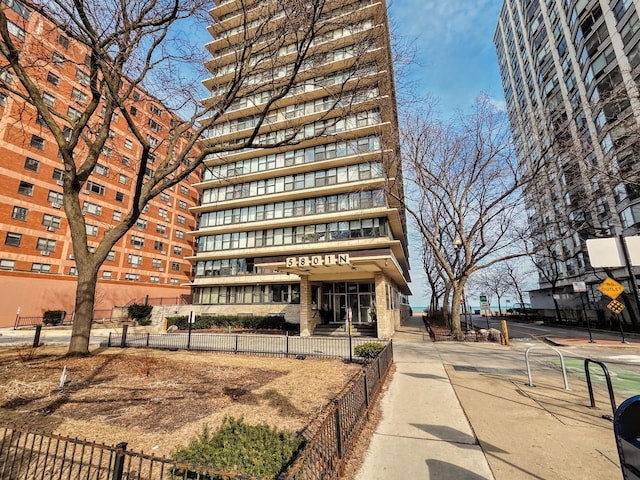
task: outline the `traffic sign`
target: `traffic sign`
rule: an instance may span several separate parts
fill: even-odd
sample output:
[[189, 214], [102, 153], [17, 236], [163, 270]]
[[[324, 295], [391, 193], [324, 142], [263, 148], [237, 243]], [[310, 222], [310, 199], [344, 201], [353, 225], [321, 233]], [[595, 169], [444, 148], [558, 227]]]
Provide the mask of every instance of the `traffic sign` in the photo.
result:
[[607, 296], [615, 300], [625, 289], [625, 287], [613, 279], [608, 277], [599, 285], [598, 290]]
[[622, 303], [616, 300], [612, 300], [607, 306], [608, 309], [617, 314], [621, 313], [622, 311], [625, 307]]

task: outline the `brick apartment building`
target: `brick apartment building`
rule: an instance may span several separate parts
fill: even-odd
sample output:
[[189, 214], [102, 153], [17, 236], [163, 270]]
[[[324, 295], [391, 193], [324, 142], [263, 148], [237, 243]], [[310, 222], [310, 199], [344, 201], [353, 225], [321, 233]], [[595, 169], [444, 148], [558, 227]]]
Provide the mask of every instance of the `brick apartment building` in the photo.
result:
[[[44, 310], [62, 309], [72, 313], [75, 299], [76, 273], [70, 233], [62, 205], [62, 165], [54, 137], [38, 118], [35, 108], [14, 95], [0, 92], [0, 326], [12, 326], [18, 313], [22, 316], [40, 316]], [[193, 238], [186, 233], [195, 229], [196, 221], [189, 209], [198, 203], [198, 192], [189, 185], [200, 181], [195, 173], [189, 181], [170, 188], [150, 202], [134, 228], [120, 239], [99, 271], [95, 309], [108, 317], [111, 308], [149, 297], [177, 298], [190, 293], [191, 265], [185, 258], [194, 255]], [[10, 21], [9, 30], [22, 44], [23, 51], [43, 45], [53, 52], [50, 62], [38, 68], [38, 81], [45, 101], [52, 108], [73, 118], [90, 97], [87, 63], [89, 59], [87, 47], [68, 36], [43, 15], [14, 0], [3, 0], [2, 7]], [[101, 159], [91, 175], [81, 196], [90, 244], [97, 244], [106, 229], [119, 222], [128, 208], [135, 182], [135, 163], [141, 148], [127, 128], [125, 119], [116, 117]], [[162, 137], [168, 131], [172, 117], [154, 98], [141, 89], [134, 93], [129, 110], [146, 129], [147, 138], [158, 145], [154, 154], [159, 157], [165, 153]], [[0, 75], [14, 84], [10, 71], [0, 68]]]

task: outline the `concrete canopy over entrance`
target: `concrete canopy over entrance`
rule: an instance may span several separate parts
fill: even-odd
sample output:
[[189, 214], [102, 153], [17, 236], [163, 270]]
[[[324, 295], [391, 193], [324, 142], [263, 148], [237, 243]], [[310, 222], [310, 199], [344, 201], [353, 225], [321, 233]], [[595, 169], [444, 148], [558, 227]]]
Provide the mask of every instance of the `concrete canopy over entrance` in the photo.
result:
[[382, 338], [390, 338], [399, 322], [390, 298], [395, 290], [405, 294], [410, 294], [405, 278], [404, 272], [390, 249], [332, 253], [323, 253], [255, 259], [257, 265], [300, 277], [300, 335], [312, 335], [315, 328], [321, 321], [321, 317], [315, 314], [322, 300], [323, 292], [315, 293], [314, 289], [322, 288], [323, 284], [339, 282], [354, 282], [370, 280], [374, 287], [371, 298], [375, 298], [374, 315], [377, 331], [377, 337]]

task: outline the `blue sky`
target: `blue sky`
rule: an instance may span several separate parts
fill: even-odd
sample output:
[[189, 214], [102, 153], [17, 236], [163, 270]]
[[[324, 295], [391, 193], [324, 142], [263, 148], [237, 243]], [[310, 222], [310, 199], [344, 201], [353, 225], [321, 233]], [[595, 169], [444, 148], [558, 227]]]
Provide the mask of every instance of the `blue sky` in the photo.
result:
[[[504, 99], [493, 39], [503, 0], [387, 0], [392, 27], [400, 32], [404, 39], [414, 45], [417, 53], [414, 64], [409, 69], [409, 78], [416, 84], [421, 95], [429, 94], [437, 99], [437, 109], [442, 117], [447, 117], [458, 108], [467, 109], [480, 94], [488, 94], [499, 104], [504, 104]], [[410, 300], [412, 306], [427, 306], [428, 302], [424, 287], [425, 283], [419, 256], [419, 241], [412, 235], [409, 227], [410, 243], [418, 248], [412, 248], [411, 257], [412, 296]]]

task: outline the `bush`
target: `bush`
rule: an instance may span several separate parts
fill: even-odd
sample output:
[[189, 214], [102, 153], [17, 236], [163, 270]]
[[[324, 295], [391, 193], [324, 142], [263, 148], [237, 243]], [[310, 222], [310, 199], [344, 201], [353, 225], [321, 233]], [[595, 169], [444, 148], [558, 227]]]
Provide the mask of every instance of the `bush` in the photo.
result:
[[371, 342], [372, 343], [367, 343], [357, 346], [354, 350], [355, 355], [363, 358], [368, 361], [369, 361], [377, 357], [382, 350], [384, 349], [385, 345], [381, 343]]
[[[229, 471], [238, 471], [261, 478], [265, 477], [274, 479], [289, 466], [304, 442], [290, 433], [277, 430], [266, 425], [253, 426], [244, 423], [243, 419], [236, 420], [232, 417], [225, 417], [219, 429], [214, 433], [210, 433], [209, 428], [205, 425], [199, 435], [191, 439], [190, 443], [185, 447], [179, 447], [172, 454], [172, 458], [179, 463], [186, 463]], [[184, 472], [172, 472], [181, 476]]]
[[43, 313], [43, 323], [46, 325], [53, 325], [53, 326], [61, 324], [66, 316], [66, 311], [62, 310], [48, 310]]
[[[287, 330], [291, 329], [292, 325], [286, 323], [284, 316], [280, 315], [254, 316], [220, 315], [218, 316], [206, 315], [196, 315], [195, 323], [192, 325], [192, 329], [208, 329], [213, 327], [226, 328], [230, 326], [234, 328], [247, 329], [274, 329]], [[188, 316], [167, 317], [168, 326], [175, 325], [181, 330], [189, 330]]]
[[128, 314], [129, 318], [137, 320], [143, 319], [149, 317], [151, 313], [153, 308], [151, 305], [137, 304], [133, 304], [128, 306]]

